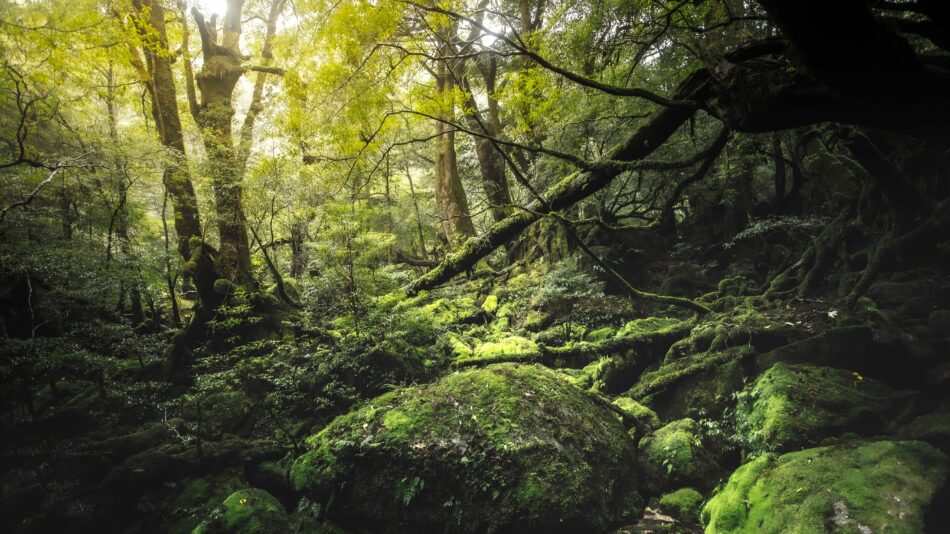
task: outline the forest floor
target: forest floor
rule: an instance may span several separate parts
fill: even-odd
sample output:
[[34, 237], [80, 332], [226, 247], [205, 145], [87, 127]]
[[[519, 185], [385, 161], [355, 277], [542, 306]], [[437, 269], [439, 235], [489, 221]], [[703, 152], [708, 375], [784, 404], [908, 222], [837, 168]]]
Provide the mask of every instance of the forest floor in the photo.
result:
[[7, 343], [4, 350], [2, 531], [11, 532], [88, 531], [234, 532], [517, 531], [685, 532], [784, 531], [936, 532], [945, 523], [950, 435], [950, 284], [939, 266], [917, 265], [885, 274], [849, 312], [835, 308], [830, 288], [804, 299], [791, 294], [761, 296], [764, 285], [751, 264], [682, 261], [666, 255], [640, 271], [645, 290], [690, 296], [711, 310], [706, 314], [609, 295], [579, 260], [523, 266], [500, 273], [484, 271], [446, 288], [409, 298], [398, 292], [374, 298], [362, 313], [339, 317], [318, 329], [302, 316], [288, 317], [285, 336], [237, 346], [220, 354], [197, 353], [192, 380], [177, 384], [163, 379], [165, 335], [137, 335], [118, 323], [84, 321], [61, 335]]

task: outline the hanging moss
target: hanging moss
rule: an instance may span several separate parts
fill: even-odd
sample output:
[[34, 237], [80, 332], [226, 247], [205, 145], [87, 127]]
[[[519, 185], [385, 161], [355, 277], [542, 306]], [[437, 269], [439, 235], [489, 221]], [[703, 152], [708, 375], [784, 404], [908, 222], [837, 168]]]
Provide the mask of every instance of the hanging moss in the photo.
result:
[[433, 531], [474, 532], [502, 530], [601, 531], [636, 514], [642, 508], [635, 469], [636, 449], [615, 413], [553, 371], [538, 365], [502, 364], [456, 373], [430, 385], [394, 391], [336, 420], [308, 441], [311, 450], [295, 461], [291, 476], [295, 489], [329, 505], [328, 515], [342, 524], [383, 531]]
[[778, 456], [771, 454], [761, 456], [742, 466], [732, 475], [724, 488], [706, 504], [702, 515], [708, 533], [754, 532], [759, 533], [818, 532], [875, 532], [916, 533], [924, 531], [924, 515], [938, 489], [944, 482], [947, 472], [947, 457], [929, 445], [916, 441], [869, 441], [835, 446], [815, 448]]

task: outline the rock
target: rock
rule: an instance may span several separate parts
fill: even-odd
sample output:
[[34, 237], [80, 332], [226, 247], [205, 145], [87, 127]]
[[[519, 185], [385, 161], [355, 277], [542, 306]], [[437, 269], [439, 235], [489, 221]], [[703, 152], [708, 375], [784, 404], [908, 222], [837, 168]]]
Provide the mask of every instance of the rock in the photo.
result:
[[900, 411], [900, 405], [907, 395], [897, 393], [884, 384], [849, 370], [808, 365], [792, 365], [778, 363], [760, 376], [755, 383], [744, 391], [737, 406], [738, 427], [747, 431], [746, 440], [755, 451], [787, 451], [817, 444], [823, 439], [846, 432], [853, 432], [866, 435], [881, 432], [893, 416]]
[[649, 408], [628, 397], [618, 397], [613, 402], [613, 404], [628, 414], [632, 420], [637, 421], [638, 425], [650, 429], [654, 429], [660, 427], [660, 422], [659, 418], [655, 412]]
[[700, 516], [700, 510], [704, 501], [704, 497], [699, 492], [692, 488], [683, 488], [664, 495], [659, 499], [659, 505], [662, 511], [674, 518], [681, 521], [694, 522], [699, 520]]
[[926, 375], [927, 379], [927, 385], [935, 390], [939, 390], [950, 386], [950, 363], [946, 363], [937, 366], [927, 371]]
[[950, 453], [950, 411], [939, 411], [934, 413], [923, 415], [915, 419], [900, 430], [897, 435], [902, 438], [924, 441], [940, 449], [945, 453]]
[[915, 441], [866, 441], [794, 452], [778, 456], [771, 454], [762, 455], [736, 470], [723, 489], [706, 504], [702, 513], [707, 532], [725, 533], [744, 532], [771, 533], [804, 532], [925, 532], [924, 517], [938, 490], [944, 483], [947, 472], [947, 456], [926, 443]]
[[686, 418], [675, 421], [659, 429], [651, 436], [647, 437], [640, 441], [641, 466], [647, 486], [652, 493], [657, 494], [669, 489], [686, 486], [692, 486], [705, 489], [711, 488], [718, 480], [719, 467], [713, 457], [703, 446], [700, 436], [700, 427], [694, 420]]
[[228, 496], [220, 506], [214, 510], [206, 520], [194, 530], [192, 534], [276, 534], [293, 532], [288, 516], [280, 502], [264, 490], [250, 488], [237, 491]]
[[563, 376], [540, 365], [499, 364], [452, 374], [430, 385], [395, 390], [335, 420], [323, 431], [307, 440], [311, 450], [297, 459], [290, 472], [294, 488], [317, 502], [329, 503], [328, 517], [346, 527], [386, 532], [579, 531], [602, 531], [643, 511], [636, 471], [636, 448], [615, 412], [599, 399], [570, 384]]
[[733, 393], [743, 388], [744, 382], [754, 371], [754, 351], [746, 347], [735, 347], [724, 351], [695, 354], [683, 358], [665, 362], [658, 368], [642, 374], [636, 384], [628, 391], [627, 395], [650, 407], [664, 420], [685, 417], [705, 418], [722, 416], [723, 410], [733, 405]]
[[915, 297], [927, 295], [931, 290], [930, 285], [924, 281], [917, 280], [908, 282], [879, 282], [872, 285], [867, 292], [868, 296], [883, 307], [897, 307], [909, 300]]
[[936, 299], [930, 295], [912, 297], [900, 305], [897, 310], [900, 317], [905, 318], [925, 318], [933, 311], [937, 304]]
[[780, 362], [791, 364], [808, 364], [849, 369], [864, 375], [884, 380], [888, 382], [901, 384], [918, 379], [917, 369], [906, 368], [896, 369], [892, 362], [898, 349], [891, 344], [878, 341], [873, 330], [865, 326], [849, 326], [829, 330], [818, 335], [781, 347], [760, 355], [755, 360], [761, 372]]
[[936, 338], [942, 338], [950, 335], [950, 310], [935, 310], [929, 314], [928, 321], [928, 326], [931, 332], [931, 335]]

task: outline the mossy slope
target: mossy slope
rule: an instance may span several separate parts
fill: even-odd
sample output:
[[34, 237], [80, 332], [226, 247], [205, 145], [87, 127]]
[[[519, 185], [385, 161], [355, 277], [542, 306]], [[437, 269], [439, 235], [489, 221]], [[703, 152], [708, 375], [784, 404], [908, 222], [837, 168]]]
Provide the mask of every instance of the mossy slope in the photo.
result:
[[638, 513], [642, 507], [635, 474], [636, 449], [614, 411], [552, 371], [539, 365], [499, 364], [452, 374], [433, 384], [400, 390], [378, 398], [362, 408], [341, 417], [309, 440], [312, 449], [297, 460], [292, 469], [293, 486], [313, 498], [329, 503], [328, 515], [342, 524], [377, 531], [475, 532], [494, 531], [601, 531]]

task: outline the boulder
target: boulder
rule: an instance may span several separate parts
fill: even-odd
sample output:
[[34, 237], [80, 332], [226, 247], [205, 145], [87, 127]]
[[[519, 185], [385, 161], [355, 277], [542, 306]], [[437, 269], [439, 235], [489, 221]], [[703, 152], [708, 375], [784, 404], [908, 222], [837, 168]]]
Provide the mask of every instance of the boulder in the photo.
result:
[[848, 432], [869, 435], [883, 431], [892, 417], [898, 413], [907, 395], [896, 392], [886, 385], [849, 370], [809, 365], [793, 365], [778, 363], [760, 376], [755, 383], [740, 394], [737, 409], [738, 428], [745, 431], [745, 440], [755, 451], [788, 451], [818, 444], [822, 439]]
[[689, 522], [698, 522], [700, 517], [700, 511], [705, 498], [699, 492], [692, 488], [683, 488], [661, 496], [659, 504], [661, 510], [670, 516], [680, 521]]
[[455, 373], [429, 385], [395, 390], [341, 417], [307, 441], [311, 449], [296, 460], [290, 472], [294, 488], [315, 501], [328, 504], [327, 516], [345, 527], [382, 532], [601, 531], [636, 516], [643, 509], [636, 472], [636, 448], [614, 410], [606, 402], [574, 386], [561, 375], [542, 366], [505, 363]]
[[658, 494], [670, 489], [686, 486], [709, 489], [718, 481], [719, 468], [713, 456], [703, 447], [699, 425], [692, 419], [687, 418], [675, 421], [657, 430], [653, 435], [646, 437], [640, 442], [641, 466], [646, 484], [651, 493]]
[[925, 516], [946, 478], [948, 457], [928, 444], [918, 441], [865, 441], [826, 447], [814, 448], [782, 455], [765, 454], [740, 467], [730, 478], [724, 488], [707, 503], [702, 512], [706, 532], [725, 533], [743, 532], [772, 533], [803, 532], [883, 532], [914, 533], [926, 531]]
[[293, 532], [289, 518], [280, 502], [266, 491], [254, 488], [250, 488], [237, 491], [228, 496], [220, 506], [213, 510], [207, 519], [194, 529], [193, 534], [277, 534]]

